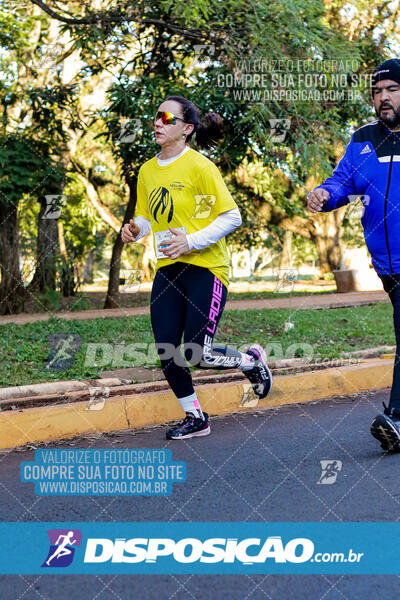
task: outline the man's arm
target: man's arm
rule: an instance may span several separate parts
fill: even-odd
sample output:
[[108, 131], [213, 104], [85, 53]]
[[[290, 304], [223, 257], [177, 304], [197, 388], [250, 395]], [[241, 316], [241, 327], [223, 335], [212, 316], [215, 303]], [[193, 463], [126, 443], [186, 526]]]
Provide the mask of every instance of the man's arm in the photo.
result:
[[327, 212], [348, 204], [350, 200], [349, 196], [357, 194], [353, 176], [355, 169], [352, 158], [352, 140], [347, 147], [345, 153], [334, 170], [332, 176], [326, 179], [323, 184], [312, 190], [308, 196], [307, 208], [310, 212], [314, 213], [322, 211]]

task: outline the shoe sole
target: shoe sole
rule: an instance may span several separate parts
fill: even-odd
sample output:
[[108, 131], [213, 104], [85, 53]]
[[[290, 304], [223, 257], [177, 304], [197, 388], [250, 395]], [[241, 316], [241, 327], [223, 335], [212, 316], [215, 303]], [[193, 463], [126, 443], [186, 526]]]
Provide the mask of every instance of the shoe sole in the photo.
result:
[[172, 435], [167, 437], [167, 439], [179, 440], [186, 439], [194, 437], [201, 437], [209, 435], [211, 433], [211, 429], [209, 425], [206, 429], [197, 432], [193, 432], [182, 436], [174, 436]]
[[382, 450], [389, 452], [396, 452], [400, 451], [400, 437], [396, 427], [392, 424], [391, 420], [383, 415], [378, 415], [373, 421], [370, 428], [371, 434], [380, 442]]
[[272, 388], [273, 380], [272, 374], [268, 366], [267, 361], [267, 356], [265, 351], [263, 347], [259, 344], [255, 344], [250, 347], [245, 351], [256, 351], [260, 355], [260, 359], [268, 374], [270, 382], [270, 386], [267, 392], [261, 395], [260, 395], [254, 390], [255, 395], [260, 399], [265, 398], [270, 392]]

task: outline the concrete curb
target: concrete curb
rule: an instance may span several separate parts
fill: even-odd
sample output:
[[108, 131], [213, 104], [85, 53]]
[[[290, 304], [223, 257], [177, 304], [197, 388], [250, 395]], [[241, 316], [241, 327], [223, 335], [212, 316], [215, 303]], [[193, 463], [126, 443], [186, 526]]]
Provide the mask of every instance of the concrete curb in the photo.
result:
[[[132, 393], [123, 396], [117, 395], [90, 405], [87, 401], [14, 410], [0, 411], [0, 448], [12, 448], [31, 442], [48, 442], [90, 433], [107, 432], [137, 428], [165, 423], [182, 418], [182, 411], [172, 391]], [[370, 359], [357, 366], [349, 366], [275, 377], [272, 391], [266, 399], [258, 400], [253, 394], [249, 383], [234, 382], [198, 385], [196, 389], [202, 408], [212, 416], [258, 408], [267, 408], [322, 399], [340, 395], [351, 395], [362, 391], [373, 390], [389, 387], [392, 382], [393, 360]]]
[[[0, 387], [0, 412], [2, 406], [12, 400], [21, 400], [25, 398], [31, 399], [48, 396], [68, 396], [78, 391], [89, 392], [90, 388], [97, 386], [115, 388], [127, 385], [139, 386], [143, 383], [137, 381], [129, 374], [130, 368], [113, 371], [108, 371], [107, 375], [96, 379], [84, 380], [69, 380], [48, 382], [8, 387]], [[395, 346], [382, 346], [363, 350], [343, 353], [343, 360], [355, 358], [365, 359], [370, 358], [394, 358]], [[291, 359], [280, 359], [273, 361], [268, 361], [269, 368], [274, 371], [278, 370], [299, 368], [306, 370], [319, 368], [317, 364], [305, 362], [301, 357]], [[209, 376], [218, 372], [216, 371], [209, 370], [192, 373], [194, 380]], [[161, 373], [161, 378], [153, 379], [147, 382], [155, 384], [165, 380]], [[325, 368], [322, 363], [320, 368]], [[222, 380], [225, 375], [221, 375]]]
[[65, 381], [49, 382], [4, 388], [0, 388], [0, 401], [45, 395], [58, 394], [64, 394], [77, 391], [87, 391], [90, 386], [109, 386], [109, 387], [122, 385], [120, 379], [114, 378], [108, 378], [104, 379], [100, 379], [88, 381], [69, 380]]
[[[128, 384], [135, 384], [135, 387], [142, 384], [138, 382], [134, 382], [131, 378], [119, 377], [117, 375], [111, 376], [112, 372], [110, 372], [110, 376], [83, 381], [75, 380], [71, 380], [48, 382], [0, 388], [0, 406], [5, 402], [12, 400], [17, 400], [25, 398], [32, 398], [36, 396], [67, 395], [71, 393], [79, 391], [88, 392], [91, 387], [99, 386], [106, 387], [119, 387]], [[286, 359], [268, 362], [270, 369], [281, 368], [308, 367], [300, 357], [293, 359]], [[207, 376], [211, 372], [208, 370], [201, 373], [191, 374], [195, 379]], [[157, 383], [166, 379], [163, 378], [154, 380], [150, 383]]]

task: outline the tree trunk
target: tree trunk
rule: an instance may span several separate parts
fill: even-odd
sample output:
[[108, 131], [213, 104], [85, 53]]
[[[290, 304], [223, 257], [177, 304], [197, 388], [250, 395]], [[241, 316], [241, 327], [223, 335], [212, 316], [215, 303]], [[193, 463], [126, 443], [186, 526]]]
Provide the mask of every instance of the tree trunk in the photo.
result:
[[283, 244], [282, 252], [280, 258], [280, 262], [279, 269], [282, 270], [288, 269], [291, 265], [291, 256], [292, 248], [293, 232], [289, 230], [285, 230]]
[[68, 297], [75, 296], [75, 286], [74, 265], [74, 261], [69, 258], [66, 247], [63, 226], [62, 221], [58, 220], [58, 230], [60, 253], [62, 262], [60, 272], [60, 287], [63, 297]]
[[92, 248], [86, 257], [83, 268], [83, 274], [82, 279], [83, 283], [93, 283], [94, 273], [94, 264], [96, 256], [96, 250]]
[[36, 258], [36, 267], [34, 275], [29, 287], [29, 291], [44, 291], [47, 287], [54, 291], [56, 288], [56, 259], [58, 251], [58, 235], [57, 218], [53, 218], [48, 210], [45, 197], [41, 202], [41, 206], [38, 218], [38, 232]]
[[0, 264], [1, 272], [0, 295], [0, 314], [4, 315], [23, 311], [26, 292], [23, 285], [19, 264], [19, 245], [17, 205], [8, 204], [0, 201]]
[[319, 260], [319, 266], [322, 274], [328, 273], [335, 269], [339, 269], [343, 250], [342, 237], [342, 224], [346, 208], [346, 206], [331, 212], [322, 214], [317, 216], [315, 220], [315, 233], [310, 234], [316, 246]]
[[[121, 256], [124, 245], [121, 238], [121, 229], [117, 235], [113, 247], [110, 265], [108, 289], [105, 301], [104, 308], [119, 308], [119, 281]], [[136, 205], [137, 197], [136, 185], [137, 183], [137, 178], [131, 176], [127, 169], [124, 175], [129, 187], [129, 200], [124, 217], [123, 225], [129, 222], [133, 217]]]
[[311, 218], [305, 218], [297, 216], [290, 219], [281, 211], [270, 209], [270, 221], [273, 225], [277, 225], [286, 231], [291, 231], [308, 239], [310, 239], [315, 243], [318, 255], [320, 269], [322, 274], [330, 272], [339, 267], [343, 250], [342, 237], [342, 223], [347, 207], [345, 206], [327, 213], [317, 213]]

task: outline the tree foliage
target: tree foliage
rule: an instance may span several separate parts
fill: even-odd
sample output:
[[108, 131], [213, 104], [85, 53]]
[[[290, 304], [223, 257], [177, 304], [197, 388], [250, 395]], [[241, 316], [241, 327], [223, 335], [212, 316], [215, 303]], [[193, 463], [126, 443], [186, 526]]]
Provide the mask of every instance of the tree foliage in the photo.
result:
[[[350, 5], [343, 0], [295, 0], [283, 1], [247, 0], [138, 0], [64, 0], [29, 0], [23, 7], [15, 0], [0, 0], [0, 134], [4, 143], [0, 160], [12, 159], [0, 177], [0, 203], [15, 207], [20, 200], [37, 216], [32, 203], [43, 203], [43, 195], [58, 186], [68, 198], [61, 217], [67, 250], [79, 265], [93, 248], [100, 251], [118, 243], [117, 226], [134, 207], [135, 179], [141, 164], [157, 152], [153, 134], [153, 118], [158, 105], [170, 93], [190, 97], [203, 113], [211, 110], [223, 115], [226, 135], [217, 149], [207, 153], [222, 171], [243, 215], [243, 226], [230, 237], [230, 244], [237, 247], [261, 245], [281, 247], [286, 230], [316, 244], [324, 270], [333, 269], [340, 257], [341, 227], [345, 210], [334, 215], [310, 217], [305, 210], [307, 192], [329, 175], [343, 152], [352, 130], [373, 116], [367, 88], [361, 101], [301, 98], [265, 99], [264, 92], [274, 88], [273, 74], [288, 74], [287, 67], [271, 67], [274, 61], [301, 61], [303, 70], [314, 61], [343, 61], [342, 71], [351, 87], [351, 75], [367, 74], [396, 47], [396, 15], [393, 3], [357, 0]], [[290, 123], [283, 140], [277, 142], [271, 132], [271, 120], [279, 119]], [[33, 237], [23, 230], [24, 249]], [[334, 87], [333, 73], [327, 73], [327, 78]], [[262, 76], [262, 84], [254, 81], [254, 75]], [[22, 217], [22, 228], [27, 228], [27, 221]], [[119, 264], [118, 252], [113, 259]]]

